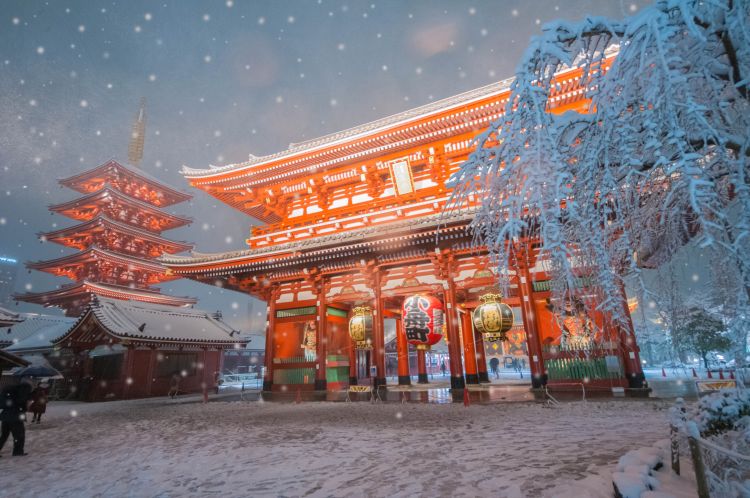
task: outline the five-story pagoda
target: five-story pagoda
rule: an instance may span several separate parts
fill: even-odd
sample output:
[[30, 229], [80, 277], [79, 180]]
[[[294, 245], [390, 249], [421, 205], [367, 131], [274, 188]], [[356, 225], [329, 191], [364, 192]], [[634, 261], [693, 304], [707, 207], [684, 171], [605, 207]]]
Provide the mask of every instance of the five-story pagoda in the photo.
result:
[[74, 226], [39, 234], [41, 239], [73, 248], [80, 251], [57, 259], [27, 263], [27, 268], [67, 277], [75, 282], [47, 292], [32, 292], [14, 295], [17, 300], [63, 309], [68, 316], [78, 316], [95, 295], [111, 298], [177, 306], [187, 306], [197, 302], [194, 298], [163, 295], [154, 285], [181, 277], [172, 274], [156, 259], [164, 254], [175, 254], [192, 249], [192, 244], [162, 238], [161, 232], [189, 224], [191, 219], [166, 212], [164, 208], [189, 200], [192, 196], [171, 188], [137, 168], [142, 158], [145, 127], [144, 105], [143, 101], [134, 125], [129, 150], [129, 161], [136, 167], [127, 167], [112, 159], [97, 167], [58, 181], [62, 185], [83, 195], [49, 207], [50, 211], [80, 222]]

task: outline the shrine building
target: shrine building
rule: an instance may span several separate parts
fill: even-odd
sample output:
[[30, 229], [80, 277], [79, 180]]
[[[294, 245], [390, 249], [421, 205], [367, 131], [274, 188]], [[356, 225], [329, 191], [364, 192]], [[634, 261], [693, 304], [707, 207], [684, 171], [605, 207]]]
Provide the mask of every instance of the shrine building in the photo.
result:
[[[505, 80], [357, 127], [291, 146], [286, 150], [240, 163], [205, 169], [182, 168], [189, 183], [264, 224], [251, 228], [246, 249], [218, 254], [165, 255], [160, 258], [172, 274], [252, 295], [268, 303], [264, 387], [265, 391], [336, 390], [354, 384], [386, 385], [386, 337], [388, 328], [396, 331], [390, 344], [397, 351], [398, 384], [410, 384], [410, 346], [422, 382], [426, 381], [425, 357], [430, 336], [447, 343], [451, 386], [455, 389], [488, 381], [487, 357], [498, 350], [498, 334], [481, 335], [471, 314], [497, 291], [498, 278], [485, 250], [473, 246], [467, 227], [481, 198], [472, 198], [461, 209], [445, 211], [451, 192], [445, 184], [473, 150], [473, 138], [504, 113], [512, 80]], [[549, 278], [537, 250], [538, 241], [520, 241], [512, 265], [510, 294], [501, 298], [512, 309], [512, 325], [499, 349], [523, 360], [531, 368], [533, 388], [583, 382], [604, 388], [643, 388], [643, 377], [633, 327], [619, 327], [600, 314], [585, 316], [577, 310], [560, 317], [551, 311]], [[588, 107], [581, 84], [581, 70], [573, 68], [557, 75], [549, 103], [549, 112], [586, 111]], [[581, 278], [580, 289], [585, 290], [587, 282]]]

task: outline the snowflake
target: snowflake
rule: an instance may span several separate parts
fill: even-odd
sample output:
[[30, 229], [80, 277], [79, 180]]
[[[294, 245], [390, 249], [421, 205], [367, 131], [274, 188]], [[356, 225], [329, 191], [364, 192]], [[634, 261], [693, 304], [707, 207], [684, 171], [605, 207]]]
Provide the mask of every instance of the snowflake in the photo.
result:
[[140, 25], [135, 25], [133, 29], [134, 29], [134, 32], [139, 33], [143, 30], [142, 29]]
[[204, 14], [202, 17], [203, 21], [206, 22], [210, 21], [211, 18], [209, 14]]
[[82, 108], [86, 108], [88, 107], [88, 103], [86, 99], [80, 101], [80, 105]]
[[37, 54], [41, 55], [45, 53], [45, 48], [42, 46], [38, 46], [36, 50]]
[[79, 25], [78, 27], [78, 31], [82, 33], [86, 31], [85, 25]]
[[147, 21], [151, 21], [152, 19], [152, 14], [148, 12], [144, 14], [144, 19]]

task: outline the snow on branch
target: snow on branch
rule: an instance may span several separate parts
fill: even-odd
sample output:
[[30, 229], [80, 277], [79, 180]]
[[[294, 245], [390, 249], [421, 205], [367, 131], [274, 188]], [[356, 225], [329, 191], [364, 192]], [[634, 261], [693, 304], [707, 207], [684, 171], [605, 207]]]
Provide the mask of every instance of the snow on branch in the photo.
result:
[[[750, 81], [750, 0], [663, 0], [622, 21], [591, 17], [577, 23], [563, 22], [546, 25], [541, 35], [533, 40], [520, 61], [504, 114], [476, 139], [477, 148], [448, 184], [454, 189], [451, 207], [464, 206], [470, 195], [481, 193], [482, 204], [471, 226], [477, 243], [488, 247], [504, 275], [516, 241], [528, 238], [540, 240], [540, 252], [552, 276], [556, 302], [565, 302], [578, 277], [586, 276], [595, 283], [598, 307], [618, 320], [625, 319], [620, 299], [623, 278], [645, 267], [657, 267], [668, 261], [677, 249], [691, 239], [704, 246], [718, 248], [740, 273], [746, 299], [750, 294], [750, 170], [750, 101], [747, 94]], [[557, 84], [555, 74], [574, 67], [582, 69], [578, 80], [591, 104], [585, 112], [553, 113], [549, 99]]]

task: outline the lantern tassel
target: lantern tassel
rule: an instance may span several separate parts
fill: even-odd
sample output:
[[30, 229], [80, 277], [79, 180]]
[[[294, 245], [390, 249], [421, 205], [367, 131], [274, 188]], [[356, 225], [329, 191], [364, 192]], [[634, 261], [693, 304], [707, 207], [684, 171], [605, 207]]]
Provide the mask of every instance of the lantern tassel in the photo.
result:
[[666, 371], [665, 370], [663, 366], [662, 368], [662, 377], [667, 377]]
[[469, 405], [471, 404], [470, 401], [469, 392], [468, 388], [464, 388], [463, 399], [463, 403], [465, 407], [471, 406]]

